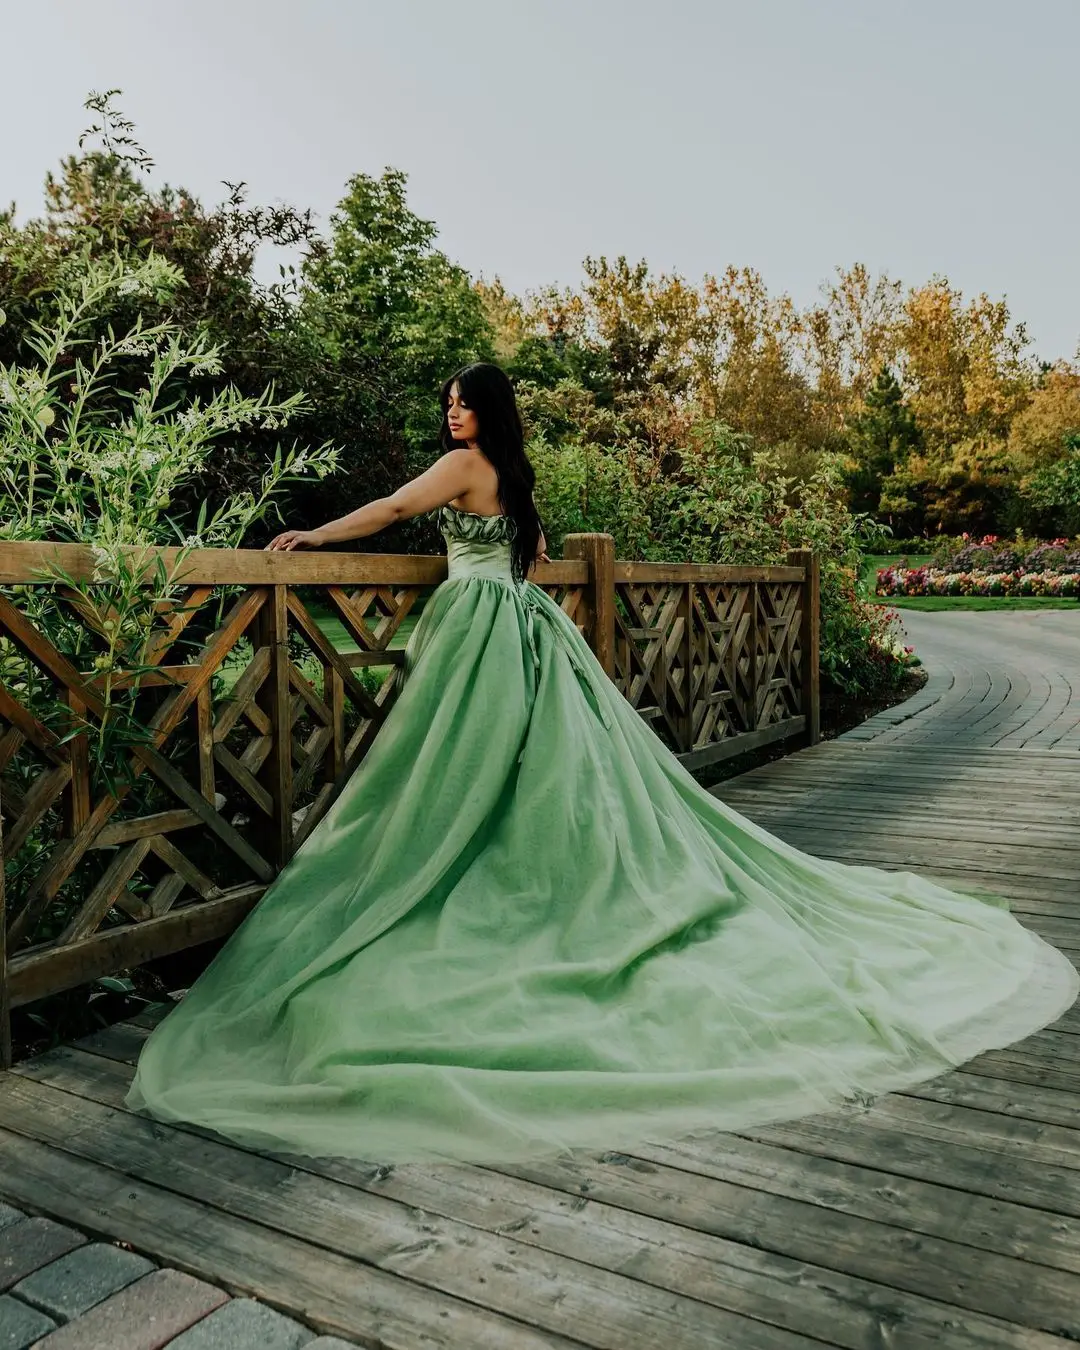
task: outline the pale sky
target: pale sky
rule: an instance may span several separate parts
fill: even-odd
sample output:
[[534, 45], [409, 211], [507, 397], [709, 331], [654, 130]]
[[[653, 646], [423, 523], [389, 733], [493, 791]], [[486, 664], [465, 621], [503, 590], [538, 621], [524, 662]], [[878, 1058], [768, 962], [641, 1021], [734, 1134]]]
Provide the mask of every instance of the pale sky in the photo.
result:
[[[19, 222], [40, 211], [44, 173], [72, 151], [91, 116], [81, 105], [91, 90], [123, 89], [118, 103], [156, 163], [153, 180], [186, 187], [209, 205], [225, 197], [222, 179], [247, 181], [250, 203], [310, 206], [324, 225], [352, 173], [405, 172], [411, 209], [438, 224], [438, 246], [470, 271], [521, 293], [544, 284], [578, 285], [585, 256], [646, 260], [654, 273], [676, 271], [693, 284], [732, 265], [759, 270], [771, 294], [788, 293], [800, 309], [820, 298], [822, 284], [857, 261], [910, 287], [939, 274], [965, 295], [1004, 298], [1043, 358], [1076, 357], [1080, 335], [1080, 176], [1077, 172], [1080, 0], [504, 0], [93, 0], [0, 0], [3, 46], [0, 202], [17, 204]], [[276, 258], [259, 261], [264, 280], [276, 275]]]

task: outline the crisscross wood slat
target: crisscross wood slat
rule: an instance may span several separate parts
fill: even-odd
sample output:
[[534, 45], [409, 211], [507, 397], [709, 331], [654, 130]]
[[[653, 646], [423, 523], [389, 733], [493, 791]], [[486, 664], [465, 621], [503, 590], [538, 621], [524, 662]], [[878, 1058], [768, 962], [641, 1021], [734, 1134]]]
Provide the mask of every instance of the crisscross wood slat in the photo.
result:
[[[0, 593], [0, 640], [70, 714], [76, 731], [62, 739], [28, 702], [0, 681], [0, 841], [11, 872], [6, 903], [0, 873], [0, 1060], [6, 1052], [6, 1008], [146, 959], [228, 934], [316, 825], [381, 729], [400, 689], [404, 625], [426, 590], [446, 577], [444, 558], [196, 550], [185, 559], [179, 594], [158, 603], [138, 657], [142, 670], [93, 670], [92, 653], [106, 649], [117, 615], [108, 599], [91, 601], [76, 588], [43, 580], [39, 568], [53, 558], [76, 581], [95, 580], [92, 552], [79, 546], [0, 543], [0, 582], [37, 583], [86, 633], [78, 665]], [[629, 701], [690, 766], [778, 736], [811, 730], [816, 703], [816, 574], [812, 554], [791, 554], [787, 567], [743, 568], [614, 562], [610, 535], [575, 535], [564, 540], [565, 558], [538, 567], [532, 575], [574, 623]], [[125, 750], [127, 770], [110, 793], [92, 772], [91, 747], [106, 714], [106, 692], [128, 699], [150, 738]], [[314, 587], [355, 644], [356, 651], [339, 651], [295, 586]], [[218, 621], [212, 612], [221, 585], [241, 588]], [[176, 550], [157, 550], [139, 560], [151, 582], [158, 555], [170, 567]]]

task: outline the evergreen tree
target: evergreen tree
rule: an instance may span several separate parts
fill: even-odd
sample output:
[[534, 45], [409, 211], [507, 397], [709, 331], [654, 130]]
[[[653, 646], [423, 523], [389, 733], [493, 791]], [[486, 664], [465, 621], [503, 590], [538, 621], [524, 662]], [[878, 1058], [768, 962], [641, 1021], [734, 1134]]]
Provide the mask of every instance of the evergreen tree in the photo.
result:
[[883, 483], [904, 466], [909, 456], [920, 449], [922, 440], [914, 415], [904, 402], [903, 390], [890, 367], [884, 364], [867, 394], [863, 410], [853, 421], [849, 435], [849, 468], [846, 476], [851, 510], [876, 513], [880, 510]]

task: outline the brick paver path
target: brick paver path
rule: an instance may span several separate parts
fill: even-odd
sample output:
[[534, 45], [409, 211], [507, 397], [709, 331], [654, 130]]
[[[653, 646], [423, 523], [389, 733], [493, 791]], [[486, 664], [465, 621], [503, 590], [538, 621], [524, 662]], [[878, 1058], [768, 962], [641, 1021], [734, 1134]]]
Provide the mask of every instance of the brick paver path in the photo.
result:
[[931, 742], [943, 748], [1031, 749], [1080, 751], [1080, 605], [1075, 609], [993, 611], [900, 611], [905, 642], [914, 645], [928, 672], [928, 683], [913, 698], [881, 713], [845, 734], [841, 739], [892, 742]]

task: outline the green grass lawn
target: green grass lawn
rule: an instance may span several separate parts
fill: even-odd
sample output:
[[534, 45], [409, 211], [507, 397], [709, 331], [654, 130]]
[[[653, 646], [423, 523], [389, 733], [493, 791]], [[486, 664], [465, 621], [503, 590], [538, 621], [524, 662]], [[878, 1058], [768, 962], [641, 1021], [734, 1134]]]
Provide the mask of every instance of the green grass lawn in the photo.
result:
[[[901, 561], [900, 557], [883, 555], [864, 555], [859, 581], [860, 593], [875, 603], [899, 609], [924, 610], [994, 610], [1076, 608], [1079, 602], [1076, 598], [1044, 597], [945, 596], [881, 597], [873, 594], [878, 568], [897, 564]], [[930, 562], [931, 555], [926, 554], [908, 556], [909, 566], [917, 567]]]
[[[307, 608], [320, 629], [336, 650], [344, 654], [355, 653], [361, 649], [339, 617], [337, 609], [313, 600], [308, 602]], [[220, 680], [219, 691], [223, 694], [230, 690], [246, 666], [249, 656], [244, 652], [231, 653], [219, 670]], [[391, 650], [404, 648], [420, 616], [417, 612], [410, 612], [402, 621], [391, 639], [389, 646]], [[381, 681], [390, 674], [391, 667], [384, 665], [366, 667]], [[309, 678], [313, 678], [317, 659], [312, 653], [312, 669], [309, 673]]]
[[[321, 630], [330, 640], [336, 649], [344, 653], [352, 653], [360, 650], [359, 646], [351, 636], [342, 620], [337, 616], [337, 610], [323, 609], [313, 604], [309, 604], [309, 609]], [[409, 613], [402, 621], [390, 642], [390, 650], [404, 647], [419, 618], [419, 614]]]
[[931, 596], [910, 597], [873, 597], [875, 603], [889, 606], [898, 609], [921, 610], [990, 610], [995, 611], [1025, 609], [1046, 609], [1077, 608], [1078, 600], [1071, 598], [1053, 597]]

